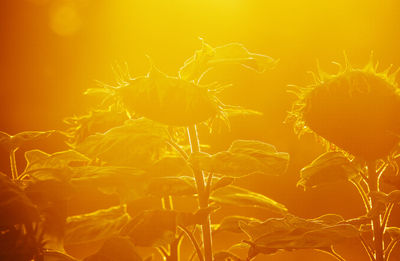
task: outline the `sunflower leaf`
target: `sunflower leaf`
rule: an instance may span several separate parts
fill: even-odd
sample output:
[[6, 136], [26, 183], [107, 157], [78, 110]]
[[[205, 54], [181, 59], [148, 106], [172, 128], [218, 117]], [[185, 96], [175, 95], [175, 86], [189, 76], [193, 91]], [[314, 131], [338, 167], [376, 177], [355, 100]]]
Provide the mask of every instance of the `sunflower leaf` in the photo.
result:
[[392, 240], [397, 241], [399, 241], [400, 239], [400, 228], [398, 227], [387, 227], [385, 230], [385, 232], [389, 234]]
[[210, 196], [211, 200], [219, 204], [227, 205], [231, 205], [239, 207], [257, 207], [269, 210], [276, 213], [283, 214], [287, 212], [287, 210], [285, 206], [263, 195], [246, 189], [231, 185], [230, 185], [212, 192]]
[[214, 48], [203, 41], [201, 49], [196, 51], [194, 55], [185, 61], [184, 65], [179, 69], [179, 77], [186, 80], [197, 80], [209, 69], [222, 64], [239, 64], [245, 67], [259, 72], [263, 72], [274, 67], [278, 61], [267, 56], [249, 52], [241, 43], [232, 43]]
[[97, 241], [109, 238], [118, 235], [120, 230], [129, 222], [130, 218], [126, 211], [126, 207], [117, 206], [106, 209], [102, 209], [91, 213], [67, 217], [65, 237], [65, 244], [69, 245], [74, 244], [79, 244]]
[[47, 131], [25, 131], [18, 133], [14, 135], [10, 135], [4, 132], [0, 132], [0, 146], [4, 147], [8, 150], [10, 150], [21, 147], [27, 143], [40, 140], [45, 139], [54, 134], [59, 132], [54, 130], [51, 130]]
[[86, 258], [82, 261], [96, 261], [103, 260], [124, 261], [141, 261], [143, 260], [139, 254], [138, 254], [134, 245], [128, 238], [116, 236], [106, 240], [103, 244], [101, 248], [94, 254]]
[[170, 176], [166, 177], [159, 177], [151, 179], [151, 180], [147, 189], [147, 193], [152, 195], [159, 196], [163, 196], [172, 195], [176, 196], [193, 195], [197, 193], [195, 185], [194, 178], [187, 176]]
[[129, 167], [107, 166], [85, 166], [81, 167], [76, 167], [71, 169], [72, 174], [71, 183], [76, 186], [83, 187], [96, 187], [101, 192], [105, 194], [117, 194], [125, 201], [143, 197], [145, 194], [146, 185], [150, 178], [146, 175], [144, 171]]
[[81, 143], [76, 146], [76, 150], [92, 158], [97, 158], [112, 165], [119, 166], [128, 166], [142, 168], [147, 167], [162, 157], [167, 150], [168, 146], [166, 141], [169, 136], [168, 131], [166, 127], [149, 120], [142, 118], [135, 120], [127, 121], [123, 126], [115, 127], [104, 133], [100, 133], [89, 136]]
[[88, 163], [90, 159], [76, 151], [72, 150], [63, 151], [50, 154], [44, 152], [40, 150], [33, 150], [25, 152], [25, 158], [27, 162], [27, 165], [22, 175], [29, 175], [37, 180], [69, 180], [72, 176], [70, 168], [75, 165], [84, 165]]
[[175, 233], [177, 226], [177, 212], [168, 210], [149, 210], [142, 212], [136, 216], [126, 225], [121, 233], [123, 235], [129, 236], [134, 244], [140, 246], [161, 246], [172, 242], [175, 238]]
[[0, 215], [0, 227], [5, 227], [12, 226], [18, 224], [26, 224], [34, 222], [39, 220], [39, 212], [37, 208], [25, 194], [23, 190], [14, 183], [4, 174], [0, 172], [0, 189], [1, 193], [0, 202], [0, 211], [5, 214]]
[[354, 164], [345, 156], [339, 152], [327, 152], [321, 155], [310, 164], [302, 169], [300, 172], [301, 179], [298, 181], [297, 186], [301, 186], [305, 189], [311, 188], [326, 184], [335, 183], [335, 182], [351, 180], [358, 178], [360, 176], [358, 167]]
[[226, 216], [228, 217], [224, 217], [216, 227], [214, 232], [224, 232], [224, 231], [228, 232], [239, 233], [243, 233], [243, 230], [241, 229], [239, 224], [244, 223], [244, 224], [248, 224], [250, 222], [258, 222], [259, 220], [255, 218], [242, 216]]
[[318, 249], [329, 248], [333, 245], [347, 239], [358, 238], [360, 231], [355, 227], [348, 224], [338, 224], [344, 219], [337, 215], [330, 214], [314, 219], [305, 219], [289, 215], [282, 218], [270, 218], [263, 222], [251, 222], [247, 224], [243, 223], [240, 224], [241, 229], [252, 239], [249, 242], [250, 248], [249, 252], [253, 257], [259, 253], [270, 254], [277, 252], [279, 250], [285, 250], [290, 251], [300, 249]]
[[244, 259], [242, 259], [234, 254], [228, 251], [220, 251], [216, 253], [215, 252], [213, 261], [223, 261], [227, 260], [234, 261], [244, 261]]
[[227, 151], [219, 152], [213, 155], [209, 155], [205, 153], [194, 153], [191, 158], [191, 163], [208, 172], [220, 173], [227, 176], [238, 177], [258, 173], [269, 175], [279, 175], [286, 171], [289, 159], [289, 154], [282, 152], [278, 152], [274, 146], [260, 141], [250, 140], [235, 140]]

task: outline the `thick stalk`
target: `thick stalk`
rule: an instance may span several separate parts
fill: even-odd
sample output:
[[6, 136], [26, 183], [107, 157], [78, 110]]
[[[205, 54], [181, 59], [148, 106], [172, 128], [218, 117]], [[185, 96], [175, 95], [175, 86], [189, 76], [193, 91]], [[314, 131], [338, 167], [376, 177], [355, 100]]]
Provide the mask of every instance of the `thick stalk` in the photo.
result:
[[[208, 207], [209, 197], [205, 190], [204, 174], [202, 170], [197, 166], [193, 166], [193, 170], [197, 188], [199, 205], [202, 210]], [[203, 220], [202, 225], [202, 229], [204, 252], [204, 257], [205, 261], [213, 261], [212, 247], [211, 226], [210, 220], [210, 216], [208, 214], [207, 217]], [[195, 125], [187, 127], [187, 130], [190, 143], [191, 151], [193, 153], [200, 152], [200, 145], [198, 137], [197, 130]]]
[[[383, 242], [383, 235], [381, 227], [381, 215], [377, 215], [377, 216], [373, 218], [372, 223], [373, 234], [373, 238], [375, 254], [375, 260], [378, 261], [384, 261]], [[368, 163], [367, 161], [368, 171], [368, 185], [371, 193], [374, 192], [378, 192], [379, 190], [379, 183], [378, 176], [376, 172], [376, 162], [374, 161], [369, 161]], [[370, 198], [371, 202], [372, 208], [374, 208], [378, 202], [376, 198]]]
[[17, 164], [16, 163], [16, 158], [15, 154], [18, 149], [19, 148], [12, 148], [10, 152], [10, 165], [12, 177], [13, 180], [17, 180], [18, 176]]
[[180, 247], [182, 240], [182, 235], [179, 235], [170, 245], [170, 253], [166, 260], [167, 261], [180, 261]]

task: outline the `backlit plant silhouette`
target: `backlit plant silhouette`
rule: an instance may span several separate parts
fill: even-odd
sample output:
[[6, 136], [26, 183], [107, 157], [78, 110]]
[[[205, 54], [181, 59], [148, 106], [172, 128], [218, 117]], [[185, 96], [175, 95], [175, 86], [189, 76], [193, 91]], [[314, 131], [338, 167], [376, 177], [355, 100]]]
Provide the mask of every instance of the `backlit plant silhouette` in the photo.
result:
[[[400, 192], [398, 185], [393, 181], [398, 180], [398, 167], [397, 163], [400, 128], [400, 92], [395, 81], [396, 76], [399, 70], [390, 73], [391, 67], [382, 72], [377, 71], [378, 64], [373, 63], [372, 54], [369, 63], [362, 69], [353, 69], [347, 60], [344, 68], [340, 66], [340, 72], [334, 75], [329, 75], [319, 69], [318, 74], [314, 75], [315, 83], [305, 88], [297, 88], [297, 94], [299, 98], [295, 104], [289, 118], [295, 120], [295, 129], [297, 133], [312, 132], [327, 146], [328, 151], [319, 157], [301, 171], [301, 179], [297, 184], [305, 189], [344, 180], [350, 181], [358, 191], [364, 204], [366, 212], [364, 216], [342, 223], [355, 225], [361, 231], [360, 239], [371, 260], [382, 261], [388, 261], [393, 249], [399, 241], [399, 235], [400, 229], [396, 227], [389, 227], [388, 223], [393, 207], [400, 202]], [[394, 185], [386, 192], [382, 191], [382, 181]]]
[[[371, 261], [388, 261], [393, 250], [400, 240], [400, 228], [388, 226], [392, 208], [400, 202], [400, 182], [397, 163], [400, 128], [400, 92], [395, 81], [396, 73], [389, 73], [391, 68], [379, 73], [372, 59], [364, 69], [354, 69], [347, 63], [336, 75], [330, 75], [319, 70], [312, 85], [294, 90], [298, 97], [288, 118], [293, 122], [297, 134], [311, 132], [327, 147], [327, 151], [301, 170], [298, 186], [308, 189], [341, 181], [350, 181], [360, 194], [366, 212], [363, 216], [348, 220], [336, 214], [328, 214], [312, 219], [304, 219], [290, 214], [285, 206], [259, 193], [234, 185], [236, 181], [254, 174], [279, 175], [287, 170], [289, 155], [276, 149], [273, 145], [258, 140], [234, 140], [226, 150], [211, 154], [203, 151], [206, 146], [200, 142], [197, 130], [199, 125], [212, 132], [229, 125], [229, 117], [259, 113], [239, 106], [225, 105], [218, 99], [218, 94], [229, 86], [216, 83], [204, 83], [204, 75], [224, 64], [240, 65], [260, 73], [275, 66], [277, 61], [267, 56], [251, 53], [241, 44], [233, 43], [214, 48], [203, 42], [202, 48], [194, 53], [179, 70], [177, 76], [168, 76], [153, 65], [145, 76], [131, 77], [127, 69], [116, 67], [117, 84], [100, 84], [99, 88], [88, 89], [86, 93], [100, 99], [99, 106], [86, 114], [65, 119], [68, 129], [61, 131], [27, 131], [12, 135], [0, 131], [0, 145], [9, 153], [10, 174], [0, 174], [0, 211], [7, 214], [0, 215], [0, 260], [77, 260], [65, 252], [64, 246], [95, 242], [103, 244], [96, 253], [86, 257], [84, 261], [112, 260], [117, 261], [135, 261], [159, 259], [170, 261], [186, 260], [213, 261], [251, 261], [261, 254], [267, 255], [302, 249], [311, 249], [324, 252], [339, 260], [345, 260], [334, 249], [334, 245], [359, 238]], [[26, 167], [22, 173], [18, 173], [15, 152], [33, 142], [39, 143], [55, 136], [61, 137], [70, 148], [50, 154], [37, 149], [25, 151]], [[115, 201], [111, 207], [91, 209], [87, 213], [71, 214], [68, 207], [77, 204], [83, 192], [111, 196]], [[227, 206], [239, 213], [241, 207], [261, 208], [279, 216], [263, 220], [250, 216], [227, 216], [218, 222], [211, 223], [211, 215]], [[245, 239], [220, 252], [213, 248], [213, 237], [221, 232], [239, 234]], [[192, 244], [192, 254], [183, 253], [180, 245], [184, 239]], [[142, 247], [151, 249], [152, 254], [146, 255], [138, 251]], [[181, 209], [177, 202], [183, 199], [189, 209]], [[236, 249], [244, 249], [248, 251], [244, 256]], [[383, 191], [382, 182], [388, 183]], [[145, 201], [145, 206], [136, 207]]]
[[[68, 131], [26, 132], [11, 136], [2, 132], [1, 143], [10, 153], [11, 175], [13, 182], [26, 190], [2, 197], [1, 201], [8, 203], [23, 199], [28, 210], [35, 205], [41, 215], [13, 223], [2, 223], [1, 241], [19, 224], [33, 223], [41, 237], [33, 233], [28, 233], [39, 242], [24, 261], [36, 256], [53, 257], [63, 260], [75, 260], [64, 252], [64, 244], [78, 244], [105, 240], [99, 251], [84, 260], [106, 260], [112, 256], [113, 260], [145, 260], [135, 250], [136, 246], [152, 247], [160, 253], [164, 260], [176, 261], [181, 259], [180, 243], [185, 236], [193, 245], [194, 253], [191, 257], [181, 257], [185, 260], [196, 258], [203, 261], [232, 259], [234, 255], [228, 252], [212, 253], [212, 234], [224, 230], [239, 230], [239, 222], [252, 221], [247, 217], [228, 217], [220, 224], [211, 224], [210, 215], [219, 208], [226, 205], [263, 208], [280, 215], [288, 213], [285, 207], [261, 194], [233, 185], [236, 178], [258, 173], [269, 175], [279, 175], [286, 170], [289, 157], [287, 153], [277, 151], [273, 145], [254, 140], [235, 140], [227, 150], [211, 155], [201, 151], [196, 125], [205, 124], [211, 131], [229, 123], [229, 117], [241, 114], [259, 114], [254, 111], [223, 104], [216, 95], [226, 87], [217, 83], [202, 84], [203, 76], [210, 70], [224, 64], [238, 64], [259, 72], [272, 68], [277, 62], [268, 56], [250, 53], [240, 44], [234, 43], [214, 48], [203, 42], [202, 48], [184, 63], [177, 77], [168, 76], [152, 65], [148, 75], [132, 78], [126, 70], [119, 69], [116, 86], [101, 84], [100, 88], [87, 90], [88, 94], [100, 95], [102, 101], [100, 107], [86, 115], [67, 118], [66, 122], [69, 126]], [[119, 195], [119, 204], [111, 208], [69, 217], [67, 205], [73, 204], [74, 193], [94, 189], [108, 195]], [[64, 134], [71, 149], [50, 154], [37, 149], [25, 152], [27, 164], [23, 173], [19, 174], [16, 167], [15, 151], [28, 142], [41, 140], [60, 133]], [[193, 212], [184, 211], [174, 208], [174, 199], [180, 197], [195, 197], [199, 201]], [[128, 206], [143, 198], [157, 199], [155, 204], [149, 203], [145, 210], [134, 214]], [[4, 176], [1, 185], [12, 188], [12, 183]], [[196, 227], [201, 226], [201, 235], [197, 233]], [[4, 205], [3, 213], [10, 204]]]

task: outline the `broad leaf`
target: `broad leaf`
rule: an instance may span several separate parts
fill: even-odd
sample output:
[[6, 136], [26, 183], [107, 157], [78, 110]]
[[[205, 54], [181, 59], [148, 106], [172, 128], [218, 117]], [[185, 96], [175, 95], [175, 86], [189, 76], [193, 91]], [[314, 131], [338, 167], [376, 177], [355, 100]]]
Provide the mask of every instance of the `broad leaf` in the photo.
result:
[[0, 132], [0, 145], [8, 150], [10, 150], [21, 147], [22, 146], [29, 142], [36, 141], [43, 139], [44, 139], [57, 132], [58, 131], [52, 130], [48, 131], [26, 131], [18, 133], [14, 135], [10, 135], [4, 132]]
[[177, 226], [176, 217], [177, 219], [177, 211], [161, 210], [149, 210], [141, 213], [132, 219], [126, 227], [122, 230], [122, 235], [128, 235], [131, 239], [134, 244], [140, 246], [159, 246], [167, 244], [172, 242], [175, 238], [175, 233]]
[[211, 194], [210, 199], [215, 202], [221, 204], [231, 205], [239, 207], [257, 207], [269, 210], [270, 211], [282, 214], [288, 212], [285, 206], [263, 195], [246, 189], [231, 185], [224, 187], [219, 189], [215, 191]]
[[214, 261], [244, 261], [244, 259], [242, 259], [234, 254], [228, 251], [221, 251], [214, 254]]
[[192, 195], [196, 194], [197, 192], [195, 184], [193, 177], [183, 176], [170, 176], [168, 177], [164, 177], [154, 178], [150, 180], [147, 190], [148, 194], [157, 196], [161, 196], [161, 197], [169, 195], [179, 196]]
[[268, 175], [279, 175], [286, 171], [289, 159], [289, 154], [282, 152], [278, 152], [274, 146], [260, 141], [250, 140], [235, 140], [227, 151], [220, 152], [213, 155], [209, 155], [205, 153], [196, 153], [192, 155], [191, 162], [205, 171], [219, 173], [224, 175], [238, 177], [256, 173], [260, 173]]
[[388, 196], [387, 201], [389, 203], [393, 203], [395, 204], [400, 203], [400, 190], [395, 190], [391, 192], [390, 192]]
[[[196, 183], [194, 177], [190, 176], [169, 176], [165, 177], [160, 177], [150, 178], [148, 184], [147, 190], [147, 194], [155, 196], [165, 196], [169, 195], [178, 196], [188, 196], [192, 195], [197, 194]], [[233, 182], [233, 179], [229, 177], [223, 177], [213, 176], [212, 181], [212, 191], [222, 188], [229, 185]]]
[[198, 224], [204, 220], [206, 216], [207, 216], [217, 208], [214, 207], [209, 207], [205, 209], [201, 209], [195, 213], [170, 210], [147, 210], [142, 212], [133, 218], [124, 228], [121, 232], [121, 235], [125, 235], [129, 236], [134, 244], [140, 246], [161, 246], [172, 242], [175, 238], [175, 233], [178, 226], [183, 226], [185, 227], [191, 225]]
[[0, 213], [2, 213], [0, 216], [0, 226], [1, 228], [12, 226], [16, 224], [27, 224], [39, 220], [39, 213], [36, 207], [19, 187], [14, 183], [4, 174], [0, 172]]
[[106, 166], [85, 166], [90, 160], [85, 156], [73, 150], [58, 152], [51, 155], [38, 150], [33, 150], [26, 153], [26, 158], [28, 163], [24, 173], [34, 178], [37, 184], [41, 186], [48, 192], [57, 192], [57, 189], [53, 190], [49, 182], [54, 181], [64, 182], [64, 185], [60, 184], [56, 185], [65, 186], [71, 184], [77, 187], [95, 187], [105, 194], [117, 194], [125, 200], [141, 197], [145, 194], [145, 189], [149, 179], [142, 170], [130, 167]]
[[25, 156], [27, 163], [26, 167], [23, 174], [29, 175], [37, 180], [45, 180], [49, 179], [64, 180], [68, 180], [72, 175], [69, 168], [75, 165], [84, 165], [88, 163], [90, 159], [79, 153], [75, 151], [71, 150], [64, 151], [58, 152], [52, 154], [48, 154], [42, 151], [37, 150], [26, 151]]
[[262, 115], [262, 113], [254, 110], [243, 108], [239, 106], [230, 106], [226, 108], [224, 108], [224, 113], [229, 117], [227, 118], [234, 117], [250, 115]]
[[65, 253], [54, 250], [46, 250], [43, 254], [43, 260], [48, 261], [79, 261], [79, 260]]
[[92, 158], [97, 158], [112, 165], [121, 166], [129, 166], [141, 168], [147, 167], [162, 157], [166, 151], [168, 147], [166, 140], [169, 138], [168, 130], [164, 126], [146, 119], [142, 118], [135, 120], [127, 121], [125, 125], [113, 128], [104, 133], [100, 133], [89, 136], [81, 143], [76, 146], [76, 150]]
[[310, 164], [302, 169], [300, 172], [301, 179], [298, 181], [297, 186], [303, 187], [304, 189], [316, 187], [321, 185], [333, 183], [341, 181], [353, 180], [361, 176], [359, 174], [360, 171], [357, 166], [350, 161], [346, 156], [339, 152], [327, 152], [321, 155]]
[[235, 180], [235, 178], [231, 177], [221, 177], [221, 178], [217, 180], [214, 183], [214, 179], [213, 181], [211, 189], [213, 191], [227, 186], [232, 184]]
[[103, 244], [101, 248], [94, 254], [90, 256], [85, 258], [83, 261], [124, 261], [141, 261], [143, 260], [140, 256], [136, 251], [135, 247], [131, 241], [127, 238], [123, 237], [113, 237], [106, 240]]
[[113, 127], [121, 125], [128, 119], [126, 113], [109, 109], [107, 110], [96, 110], [92, 111], [86, 115], [80, 116], [69, 117], [64, 120], [70, 127], [68, 130], [68, 134], [70, 135], [73, 145], [81, 142], [88, 136], [94, 134], [98, 132], [104, 132]]
[[85, 187], [95, 187], [105, 194], [117, 194], [125, 201], [135, 199], [139, 197], [143, 197], [145, 193], [146, 185], [149, 179], [145, 172], [131, 167], [103, 166], [85, 166], [81, 167], [76, 167], [71, 169], [72, 175], [71, 183], [78, 186]]
[[180, 68], [179, 77], [186, 80], [197, 80], [209, 69], [222, 64], [239, 64], [247, 68], [252, 69], [258, 72], [263, 72], [267, 69], [271, 69], [276, 65], [277, 61], [267, 56], [249, 52], [242, 44], [236, 43], [232, 43], [214, 48], [203, 41], [201, 49], [196, 51], [194, 55], [185, 61], [184, 65]]
[[118, 206], [107, 209], [102, 209], [91, 213], [68, 217], [67, 220], [65, 236], [65, 244], [69, 245], [72, 244], [78, 244], [92, 242], [109, 238], [113, 236], [118, 235], [123, 226], [124, 226], [129, 222], [130, 218], [126, 211], [125, 207]]
[[224, 217], [220, 222], [220, 223], [216, 225], [215, 230], [215, 232], [224, 232], [224, 231], [228, 232], [239, 233], [243, 233], [243, 231], [240, 227], [239, 223], [245, 224], [249, 224], [247, 223], [259, 221], [258, 219], [250, 217], [240, 216], [227, 216], [229, 217]]
[[385, 232], [389, 234], [392, 240], [396, 241], [400, 241], [400, 228], [398, 227], [387, 227], [385, 230]]
[[185, 160], [181, 157], [163, 157], [148, 168], [146, 171], [148, 175], [154, 177], [177, 176], [193, 176], [193, 172], [191, 168]]
[[253, 257], [259, 253], [269, 254], [277, 252], [279, 250], [285, 250], [289, 251], [299, 249], [320, 249], [329, 248], [333, 245], [347, 239], [358, 238], [360, 231], [355, 227], [348, 224], [339, 224], [344, 219], [337, 215], [328, 214], [315, 219], [304, 219], [289, 215], [283, 218], [270, 218], [263, 222], [251, 222], [247, 224], [243, 223], [239, 224], [252, 240], [248, 242], [251, 247], [248, 253]]
[[314, 219], [305, 219], [288, 214], [282, 218], [270, 218], [265, 221], [261, 222], [254, 222], [244, 223], [240, 224], [241, 229], [252, 239], [256, 239], [266, 234], [271, 234], [289, 232], [296, 230], [304, 231], [308, 231], [321, 228], [327, 225], [334, 225], [344, 221], [344, 220], [340, 215], [330, 214], [324, 215]]
[[386, 174], [382, 175], [382, 181], [390, 185], [395, 187], [396, 189], [400, 190], [400, 175], [384, 175]]

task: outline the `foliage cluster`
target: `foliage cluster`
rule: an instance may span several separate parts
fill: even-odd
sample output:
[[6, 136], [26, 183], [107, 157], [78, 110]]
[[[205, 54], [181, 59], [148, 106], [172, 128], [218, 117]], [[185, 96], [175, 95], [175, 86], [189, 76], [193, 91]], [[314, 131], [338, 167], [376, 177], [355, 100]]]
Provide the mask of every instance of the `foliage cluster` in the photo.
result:
[[[126, 70], [118, 70], [117, 86], [101, 84], [100, 88], [87, 90], [87, 94], [100, 96], [102, 102], [98, 108], [85, 115], [71, 117], [65, 120], [70, 128], [62, 131], [29, 131], [11, 135], [0, 132], [0, 145], [8, 151], [10, 156], [10, 175], [0, 174], [0, 212], [0, 256], [2, 260], [77, 260], [65, 252], [64, 245], [102, 242], [102, 247], [83, 261], [106, 260], [151, 260], [160, 255], [163, 260], [237, 261], [252, 260], [258, 255], [303, 249], [313, 249], [325, 252], [340, 260], [345, 260], [333, 250], [333, 245], [360, 238], [371, 261], [389, 261], [390, 254], [400, 239], [400, 228], [387, 226], [391, 211], [400, 201], [399, 178], [396, 165], [399, 128], [395, 116], [400, 107], [400, 96], [393, 78], [387, 78], [387, 72], [378, 75], [374, 66], [359, 71], [347, 67], [337, 75], [322, 76], [313, 86], [298, 90], [299, 99], [294, 105], [289, 119], [295, 119], [295, 129], [303, 131], [308, 128], [332, 145], [329, 150], [303, 169], [298, 185], [307, 189], [340, 181], [349, 181], [357, 188], [365, 205], [365, 216], [349, 220], [335, 214], [328, 214], [312, 219], [296, 217], [282, 204], [264, 195], [235, 185], [235, 180], [256, 174], [279, 175], [286, 171], [289, 159], [288, 153], [278, 151], [273, 145], [258, 140], [234, 140], [227, 150], [212, 154], [204, 152], [198, 137], [197, 126], [204, 123], [211, 131], [229, 124], [229, 117], [260, 113], [237, 106], [225, 105], [218, 98], [218, 93], [227, 87], [218, 83], [202, 84], [204, 76], [208, 71], [225, 64], [237, 64], [258, 72], [273, 68], [277, 61], [267, 56], [249, 52], [243, 45], [234, 43], [214, 48], [203, 42], [202, 48], [186, 61], [179, 71], [177, 77], [168, 76], [152, 65], [148, 75], [132, 78]], [[86, 190], [118, 197], [118, 202], [115, 206], [77, 215], [69, 215], [68, 206], [75, 203], [77, 192]], [[32, 141], [40, 142], [55, 135], [62, 135], [71, 149], [50, 154], [36, 149], [25, 152], [26, 166], [22, 173], [17, 173], [15, 152]], [[227, 205], [236, 210], [242, 207], [266, 209], [277, 217], [262, 220], [249, 216], [227, 216], [217, 223], [211, 223], [210, 215]], [[224, 251], [214, 251], [212, 241], [214, 235], [221, 232], [239, 234], [247, 238]], [[365, 109], [374, 102], [394, 119], [379, 121], [386, 115], [376, 114], [372, 124], [366, 124]], [[174, 203], [179, 198], [196, 199], [191, 211], [177, 208]], [[183, 256], [179, 246], [184, 239], [193, 245], [193, 255]], [[144, 210], [133, 212], [129, 206], [142, 199], [151, 199]], [[381, 180], [398, 187], [386, 193], [380, 190], [379, 184]], [[154, 255], [142, 256], [137, 250], [139, 246], [154, 249]], [[348, 114], [342, 122], [335, 108], [347, 106]], [[234, 251], [239, 248], [248, 248], [248, 255], [242, 258]], [[352, 129], [354, 118], [366, 125]], [[337, 125], [349, 127], [338, 134]], [[362, 143], [351, 138], [358, 135]], [[369, 143], [375, 134], [380, 136]]]

